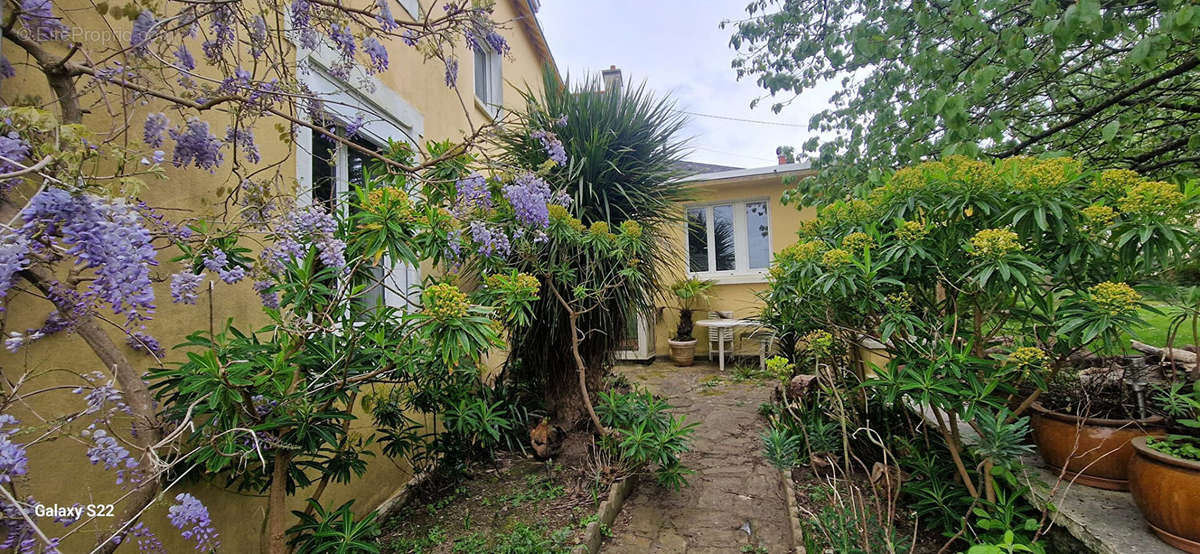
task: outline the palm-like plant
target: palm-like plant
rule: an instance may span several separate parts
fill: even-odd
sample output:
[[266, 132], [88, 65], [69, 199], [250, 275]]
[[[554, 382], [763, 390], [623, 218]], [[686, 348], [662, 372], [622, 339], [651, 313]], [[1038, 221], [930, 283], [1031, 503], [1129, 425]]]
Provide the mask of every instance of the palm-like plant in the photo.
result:
[[670, 288], [679, 301], [680, 316], [674, 340], [679, 341], [688, 341], [693, 340], [693, 313], [700, 303], [705, 301], [709, 298], [709, 293], [715, 282], [693, 278], [687, 278], [675, 282]]
[[[572, 199], [570, 211], [586, 225], [604, 221], [614, 229], [627, 219], [639, 222], [645, 234], [649, 254], [635, 266], [640, 278], [628, 280], [632, 285], [609, 291], [605, 305], [580, 316], [579, 328], [587, 334], [580, 348], [588, 369], [588, 389], [597, 391], [611, 363], [611, 354], [623, 340], [630, 317], [651, 310], [662, 284], [660, 277], [668, 266], [678, 263], [675, 252], [668, 250], [668, 227], [683, 224], [679, 204], [688, 198], [685, 187], [674, 180], [681, 175], [677, 167], [685, 146], [680, 134], [685, 121], [669, 98], [657, 96], [642, 85], [601, 92], [599, 78], [586, 76], [581, 83], [572, 83], [569, 77], [562, 82], [548, 69], [543, 73], [544, 85], [540, 95], [527, 90], [523, 94], [528, 107], [519, 124], [510, 127], [499, 138], [505, 160], [526, 167], [541, 167], [549, 159], [542, 141], [531, 134], [537, 130], [554, 132], [565, 148], [568, 162], [549, 169], [548, 179], [555, 188], [564, 188]], [[507, 368], [514, 379], [543, 387], [546, 406], [561, 423], [568, 424], [583, 420], [583, 404], [574, 375], [567, 318], [560, 305], [547, 294], [534, 307], [533, 324], [514, 330]], [[579, 267], [569, 272], [581, 290], [597, 290], [605, 283], [587, 282], [587, 276], [604, 274]], [[574, 264], [583, 264], [586, 257], [578, 256]]]

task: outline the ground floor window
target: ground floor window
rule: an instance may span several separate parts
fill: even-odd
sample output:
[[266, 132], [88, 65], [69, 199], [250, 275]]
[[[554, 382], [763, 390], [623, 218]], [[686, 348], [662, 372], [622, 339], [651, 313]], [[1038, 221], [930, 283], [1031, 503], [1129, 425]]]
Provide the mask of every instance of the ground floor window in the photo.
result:
[[768, 268], [771, 258], [769, 213], [767, 201], [763, 199], [688, 206], [687, 213], [686, 247], [688, 254], [688, 271], [698, 276], [744, 273], [762, 270]]

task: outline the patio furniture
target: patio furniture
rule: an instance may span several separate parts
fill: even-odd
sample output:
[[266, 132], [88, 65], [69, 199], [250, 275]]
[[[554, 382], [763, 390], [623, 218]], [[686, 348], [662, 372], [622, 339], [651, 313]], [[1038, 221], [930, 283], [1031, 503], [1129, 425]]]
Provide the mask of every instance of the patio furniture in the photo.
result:
[[[732, 328], [716, 327], [710, 327], [708, 333], [709, 337], [708, 354], [708, 360], [712, 362], [713, 356], [714, 343], [720, 342], [719, 350], [722, 354], [725, 349], [724, 344], [727, 342], [732, 350], [733, 342], [733, 332]], [[713, 320], [728, 319], [732, 319], [733, 315], [732, 311], [709, 311], [708, 318]]]
[[[756, 320], [744, 319], [719, 319], [707, 319], [695, 321], [694, 325], [703, 327], [707, 327], [711, 330], [716, 329], [728, 332], [731, 337], [735, 328], [742, 327], [758, 327], [762, 325]], [[722, 372], [725, 368], [725, 345], [726, 341], [717, 340], [719, 357], [719, 367]]]

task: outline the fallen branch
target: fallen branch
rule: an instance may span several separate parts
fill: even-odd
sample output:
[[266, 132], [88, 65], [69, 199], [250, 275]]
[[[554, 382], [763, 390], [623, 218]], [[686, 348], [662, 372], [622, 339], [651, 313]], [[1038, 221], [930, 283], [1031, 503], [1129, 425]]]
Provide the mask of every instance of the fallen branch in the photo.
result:
[[1163, 360], [1167, 360], [1181, 364], [1196, 364], [1197, 360], [1197, 354], [1186, 350], [1171, 348], [1160, 348], [1134, 340], [1130, 340], [1133, 349], [1146, 354], [1160, 356]]

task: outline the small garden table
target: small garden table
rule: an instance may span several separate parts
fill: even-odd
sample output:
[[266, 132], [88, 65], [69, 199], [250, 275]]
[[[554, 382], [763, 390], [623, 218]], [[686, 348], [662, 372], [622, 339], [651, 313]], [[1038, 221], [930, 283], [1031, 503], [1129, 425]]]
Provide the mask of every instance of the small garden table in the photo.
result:
[[[758, 327], [763, 326], [759, 321], [748, 319], [704, 319], [693, 322], [695, 326], [708, 327], [719, 329], [723, 329], [727, 328], [732, 329], [739, 327]], [[719, 367], [721, 371], [724, 371], [725, 354], [724, 341], [718, 341], [719, 345]]]

